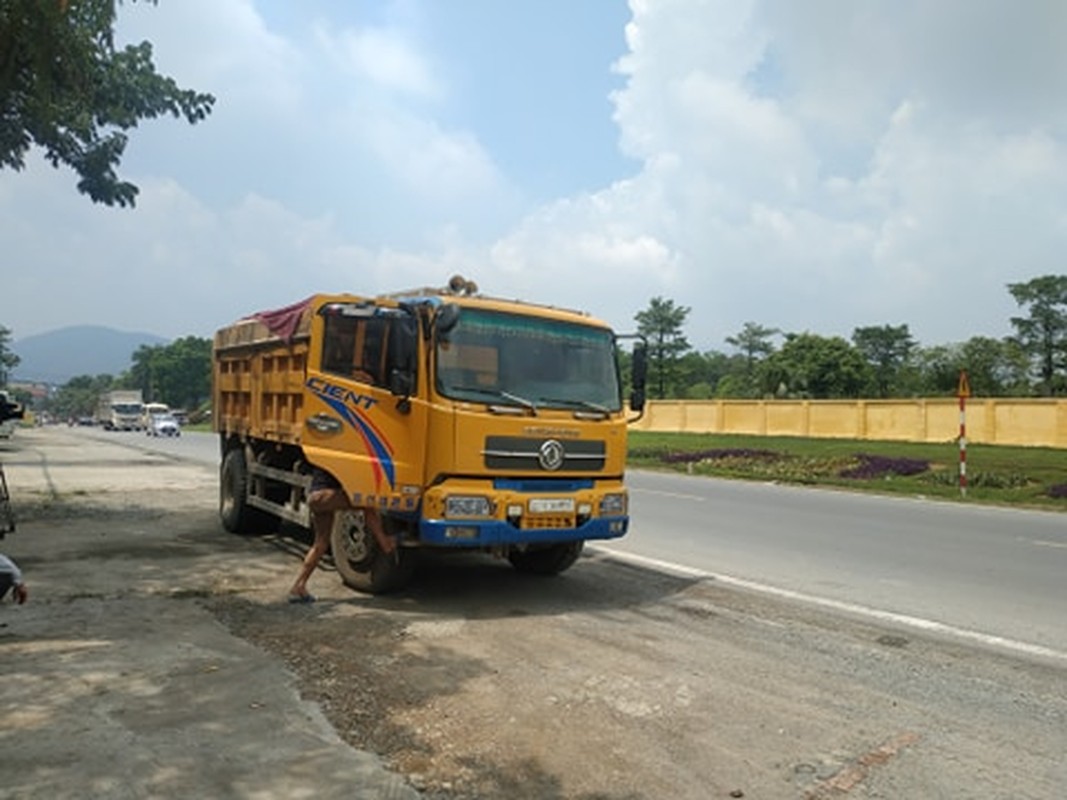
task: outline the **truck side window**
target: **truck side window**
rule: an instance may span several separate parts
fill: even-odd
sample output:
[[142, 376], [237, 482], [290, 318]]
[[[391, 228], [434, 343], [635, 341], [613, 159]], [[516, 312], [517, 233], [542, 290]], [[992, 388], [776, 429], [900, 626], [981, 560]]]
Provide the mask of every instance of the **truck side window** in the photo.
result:
[[325, 331], [323, 339], [323, 349], [321, 361], [321, 367], [323, 371], [346, 376], [350, 376], [356, 338], [355, 329], [356, 319], [339, 316], [330, 316], [325, 321]]
[[333, 373], [358, 382], [368, 383], [379, 386], [384, 386], [387, 333], [388, 320], [380, 317], [335, 315], [326, 317], [321, 364], [322, 371]]
[[388, 323], [387, 319], [378, 316], [360, 320], [362, 331], [357, 343], [359, 343], [357, 360], [358, 370], [364, 374], [367, 381], [379, 386], [385, 386], [386, 362], [386, 336]]

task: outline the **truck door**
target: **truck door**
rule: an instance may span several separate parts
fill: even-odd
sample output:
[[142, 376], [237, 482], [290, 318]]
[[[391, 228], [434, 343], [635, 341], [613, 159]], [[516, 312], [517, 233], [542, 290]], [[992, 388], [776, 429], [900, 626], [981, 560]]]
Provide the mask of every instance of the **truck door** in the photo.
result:
[[424, 448], [427, 419], [426, 403], [418, 398], [426, 377], [417, 372], [419, 340], [417, 320], [411, 313], [396, 306], [364, 300], [324, 303], [312, 323], [312, 346], [305, 389], [303, 445], [310, 462], [330, 472], [341, 482], [356, 505], [373, 505], [383, 510], [412, 512], [417, 509], [424, 480]]

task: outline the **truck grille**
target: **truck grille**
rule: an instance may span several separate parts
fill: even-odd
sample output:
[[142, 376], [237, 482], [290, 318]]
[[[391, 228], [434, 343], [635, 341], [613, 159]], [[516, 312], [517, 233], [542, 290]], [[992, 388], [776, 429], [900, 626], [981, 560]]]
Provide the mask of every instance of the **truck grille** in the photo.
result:
[[605, 442], [598, 440], [577, 440], [497, 436], [491, 436], [486, 438], [486, 444], [483, 453], [485, 466], [490, 469], [533, 471], [592, 472], [602, 470], [605, 464], [606, 452]]

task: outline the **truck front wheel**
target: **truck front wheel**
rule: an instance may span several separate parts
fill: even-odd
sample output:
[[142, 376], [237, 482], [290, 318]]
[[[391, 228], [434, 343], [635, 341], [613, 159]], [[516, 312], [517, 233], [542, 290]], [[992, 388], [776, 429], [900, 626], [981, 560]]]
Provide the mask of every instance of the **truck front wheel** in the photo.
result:
[[522, 550], [512, 549], [508, 555], [508, 559], [515, 569], [523, 573], [543, 575], [553, 575], [561, 573], [573, 565], [579, 557], [582, 551], [584, 542], [576, 541], [540, 546], [533, 546]]
[[[346, 585], [358, 591], [371, 594], [383, 594], [403, 588], [409, 581], [414, 570], [414, 555], [400, 546], [391, 554], [385, 554], [378, 545], [375, 538], [368, 529], [361, 509], [341, 511], [336, 514], [331, 535], [331, 550], [336, 569]], [[388, 524], [384, 517], [383, 524]]]

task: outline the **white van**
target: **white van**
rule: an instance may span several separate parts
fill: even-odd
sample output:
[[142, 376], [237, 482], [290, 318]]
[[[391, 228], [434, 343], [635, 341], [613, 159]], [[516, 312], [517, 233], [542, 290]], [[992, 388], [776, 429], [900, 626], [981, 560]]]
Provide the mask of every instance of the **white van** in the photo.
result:
[[142, 430], [151, 431], [151, 423], [153, 415], [164, 414], [170, 414], [170, 409], [168, 405], [163, 403], [144, 403], [141, 421], [141, 426]]

